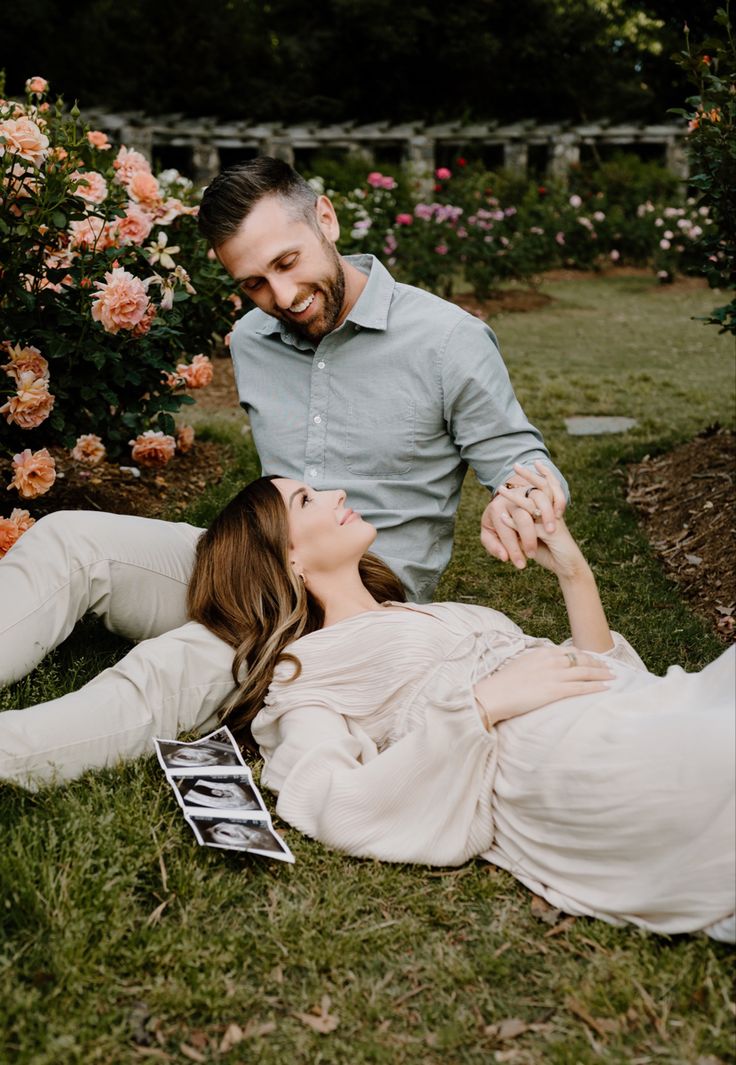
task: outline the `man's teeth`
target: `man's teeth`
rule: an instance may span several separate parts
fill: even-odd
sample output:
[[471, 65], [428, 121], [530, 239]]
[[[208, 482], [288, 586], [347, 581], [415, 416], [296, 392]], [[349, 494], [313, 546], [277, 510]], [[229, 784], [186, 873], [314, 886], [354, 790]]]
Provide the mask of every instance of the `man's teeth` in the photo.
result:
[[298, 304], [294, 304], [290, 309], [293, 313], [301, 313], [307, 309], [311, 304], [315, 297], [315, 293], [313, 293], [302, 302], [303, 303]]

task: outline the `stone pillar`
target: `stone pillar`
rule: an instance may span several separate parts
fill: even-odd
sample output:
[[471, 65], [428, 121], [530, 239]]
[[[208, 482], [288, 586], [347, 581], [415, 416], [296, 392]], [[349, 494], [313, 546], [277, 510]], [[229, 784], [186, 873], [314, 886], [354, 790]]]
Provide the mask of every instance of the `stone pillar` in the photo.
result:
[[665, 157], [665, 164], [667, 168], [679, 178], [684, 181], [688, 181], [690, 174], [690, 165], [689, 156], [686, 145], [686, 137], [670, 136], [666, 142]]
[[412, 182], [416, 187], [419, 194], [425, 198], [432, 196], [434, 183], [435, 157], [435, 143], [433, 139], [423, 135], [418, 135], [410, 138], [406, 143], [404, 161]]
[[221, 168], [219, 152], [216, 146], [210, 140], [196, 140], [192, 145], [192, 178], [196, 186], [205, 186], [219, 173]]
[[576, 133], [564, 133], [556, 136], [550, 146], [548, 167], [547, 172], [549, 177], [563, 181], [567, 179], [569, 168], [574, 165], [579, 165], [580, 159], [580, 144]]
[[515, 140], [505, 142], [504, 149], [504, 168], [520, 175], [525, 176], [528, 170], [528, 146], [525, 141]]

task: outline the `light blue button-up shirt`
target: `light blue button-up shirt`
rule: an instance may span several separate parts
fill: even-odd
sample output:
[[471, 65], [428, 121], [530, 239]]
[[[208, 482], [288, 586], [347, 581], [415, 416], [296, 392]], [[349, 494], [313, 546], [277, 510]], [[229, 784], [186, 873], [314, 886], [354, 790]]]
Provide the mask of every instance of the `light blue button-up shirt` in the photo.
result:
[[238, 321], [230, 342], [240, 402], [247, 412], [264, 474], [279, 474], [311, 484], [317, 489], [344, 488], [350, 505], [379, 530], [374, 550], [400, 575], [411, 601], [428, 602], [451, 556], [456, 511], [467, 466], [471, 466], [482, 483], [492, 490], [512, 474], [514, 461], [529, 465], [537, 458], [552, 466], [541, 435], [529, 422], [515, 396], [492, 329], [457, 306], [420, 289], [397, 283], [373, 255], [349, 256], [349, 262], [368, 275], [367, 285], [342, 324], [316, 344], [290, 333], [287, 325], [255, 308]]

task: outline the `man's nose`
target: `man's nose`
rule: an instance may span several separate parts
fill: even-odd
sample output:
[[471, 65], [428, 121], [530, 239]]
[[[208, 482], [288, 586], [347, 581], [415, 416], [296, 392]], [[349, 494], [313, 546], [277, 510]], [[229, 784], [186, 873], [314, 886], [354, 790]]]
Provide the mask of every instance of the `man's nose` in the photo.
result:
[[277, 306], [282, 310], [287, 310], [291, 307], [295, 300], [297, 295], [297, 286], [285, 277], [270, 278], [270, 285], [274, 300]]

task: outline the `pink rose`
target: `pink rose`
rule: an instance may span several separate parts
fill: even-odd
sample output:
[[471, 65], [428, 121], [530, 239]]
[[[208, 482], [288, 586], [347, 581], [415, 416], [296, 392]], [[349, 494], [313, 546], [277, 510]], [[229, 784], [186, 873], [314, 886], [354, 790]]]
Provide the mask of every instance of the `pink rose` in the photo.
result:
[[379, 172], [372, 172], [368, 174], [367, 179], [366, 178], [368, 184], [375, 188], [381, 188], [383, 184], [383, 175]]
[[17, 155], [29, 161], [37, 168], [41, 166], [49, 150], [49, 139], [41, 131], [38, 125], [30, 119], [24, 116], [16, 119], [6, 119], [0, 122], [0, 157], [7, 151], [12, 155]]
[[438, 180], [448, 180], [452, 177], [452, 173], [448, 168], [444, 167], [440, 167], [435, 170], [435, 175]]
[[620, 252], [616, 249], [612, 249], [610, 253], [610, 258], [614, 263], [620, 259]]
[[213, 367], [209, 358], [203, 354], [197, 354], [190, 364], [179, 364], [176, 368], [176, 375], [183, 380], [186, 386], [191, 389], [197, 389], [205, 387], [210, 384], [213, 378]]
[[445, 256], [448, 253], [449, 249], [447, 245], [441, 243], [436, 246], [434, 250], [436, 254]]
[[38, 349], [33, 346], [23, 346], [19, 344], [12, 346], [7, 342], [0, 346], [5, 348], [11, 360], [0, 367], [13, 379], [18, 382], [22, 373], [30, 372], [37, 378], [49, 378], [48, 361], [43, 357]]
[[413, 215], [408, 213], [400, 213], [396, 215], [395, 221], [399, 225], [411, 225], [413, 222]]
[[15, 488], [23, 498], [35, 498], [48, 492], [56, 479], [55, 462], [46, 448], [33, 453], [28, 448], [13, 457], [14, 476], [7, 489]]
[[86, 466], [93, 467], [98, 465], [106, 458], [106, 449], [99, 436], [95, 434], [84, 434], [79, 436], [74, 447], [70, 453], [73, 460]]
[[111, 148], [111, 144], [107, 136], [103, 131], [88, 131], [86, 135], [89, 144], [97, 150], [108, 150]]
[[140, 152], [121, 146], [113, 163], [113, 167], [116, 172], [115, 181], [126, 187], [133, 175], [140, 172], [150, 173], [150, 165], [145, 157]]
[[127, 191], [131, 199], [144, 206], [152, 207], [161, 201], [161, 192], [159, 183], [152, 173], [140, 170], [132, 173], [127, 183]]
[[107, 183], [100, 172], [92, 171], [82, 172], [75, 170], [70, 176], [70, 180], [76, 183], [75, 195], [90, 203], [100, 204], [107, 196], [108, 191]]
[[122, 268], [118, 267], [105, 274], [105, 282], [94, 282], [101, 291], [93, 296], [92, 319], [101, 323], [106, 332], [116, 334], [122, 329], [133, 330], [141, 321], [146, 313], [150, 302], [142, 281]]
[[47, 92], [49, 88], [49, 82], [44, 78], [40, 76], [35, 76], [28, 79], [25, 84], [25, 89], [27, 93], [41, 95]]
[[70, 222], [71, 247], [92, 249], [99, 251], [116, 246], [114, 225], [95, 215], [88, 215], [86, 218]]
[[129, 442], [132, 448], [132, 460], [142, 466], [151, 467], [159, 467], [164, 465], [173, 458], [176, 448], [175, 438], [160, 431], [148, 430]]
[[576, 194], [574, 194], [569, 197], [569, 204], [575, 209], [579, 209], [582, 204], [582, 200], [580, 196]]
[[0, 409], [0, 414], [5, 414], [6, 420], [9, 425], [14, 423], [23, 429], [33, 429], [42, 423], [49, 415], [56, 399], [48, 392], [48, 380], [43, 377], [36, 377], [30, 370], [19, 374], [17, 382], [17, 394], [9, 399]]
[[115, 220], [112, 225], [117, 239], [121, 245], [141, 245], [150, 235], [153, 223], [151, 216], [137, 204], [130, 203], [124, 216]]
[[189, 425], [182, 425], [178, 427], [176, 435], [176, 448], [179, 453], [183, 454], [189, 452], [193, 446], [195, 437], [195, 431], [193, 427]]

